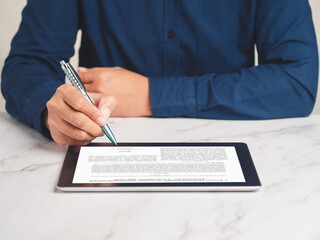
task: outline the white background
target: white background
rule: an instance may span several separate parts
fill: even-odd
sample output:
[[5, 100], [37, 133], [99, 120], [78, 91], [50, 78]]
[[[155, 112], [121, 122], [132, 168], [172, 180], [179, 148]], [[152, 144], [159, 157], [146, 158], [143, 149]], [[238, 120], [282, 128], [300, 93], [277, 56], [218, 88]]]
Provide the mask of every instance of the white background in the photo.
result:
[[[6, 57], [7, 57], [10, 49], [10, 43], [13, 37], [17, 30], [21, 20], [21, 12], [23, 8], [26, 4], [26, 0], [1, 0], [0, 3], [0, 65], [1, 71]], [[313, 13], [313, 18], [318, 38], [318, 48], [320, 45], [320, 0], [309, 0]], [[5, 110], [5, 102], [3, 98], [2, 94], [0, 94], [0, 112]], [[313, 113], [320, 113], [320, 98], [317, 98], [317, 102]], [[76, 50], [76, 54], [71, 61], [74, 66], [77, 66], [77, 62], [78, 56]], [[78, 49], [80, 42], [78, 38], [74, 49]], [[0, 81], [1, 83], [1, 76]]]

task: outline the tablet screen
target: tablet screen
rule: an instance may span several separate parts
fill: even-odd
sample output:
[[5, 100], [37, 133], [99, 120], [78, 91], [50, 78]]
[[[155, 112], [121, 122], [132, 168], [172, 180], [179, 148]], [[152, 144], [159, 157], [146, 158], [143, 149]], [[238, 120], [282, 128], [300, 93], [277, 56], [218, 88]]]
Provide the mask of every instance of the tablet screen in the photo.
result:
[[125, 146], [114, 147], [87, 146], [81, 147], [73, 179], [73, 183], [182, 183], [213, 182], [245, 182], [244, 175], [234, 146], [220, 146], [216, 147], [210, 146], [198, 146], [194, 147], [188, 146]]

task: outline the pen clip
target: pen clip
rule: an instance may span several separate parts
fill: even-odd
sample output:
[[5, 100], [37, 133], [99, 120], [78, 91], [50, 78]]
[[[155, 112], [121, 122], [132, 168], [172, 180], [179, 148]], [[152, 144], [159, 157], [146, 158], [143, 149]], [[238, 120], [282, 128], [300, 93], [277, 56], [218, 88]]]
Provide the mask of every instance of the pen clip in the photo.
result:
[[60, 63], [62, 68], [73, 86], [77, 89], [83, 92], [87, 92], [86, 91], [85, 87], [79, 76], [73, 67], [70, 63], [66, 63], [65, 61], [61, 61]]

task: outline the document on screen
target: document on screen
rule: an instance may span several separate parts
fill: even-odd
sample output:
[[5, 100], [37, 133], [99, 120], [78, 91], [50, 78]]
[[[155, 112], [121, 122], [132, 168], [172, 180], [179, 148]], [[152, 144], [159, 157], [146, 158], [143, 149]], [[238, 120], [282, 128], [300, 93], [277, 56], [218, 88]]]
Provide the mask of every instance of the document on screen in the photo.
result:
[[81, 147], [77, 164], [73, 180], [73, 183], [172, 183], [177, 182], [181, 183], [188, 182], [245, 182], [245, 180], [235, 148], [231, 146], [223, 147], [209, 147], [205, 146], [193, 147], [181, 147], [177, 146], [171, 147], [166, 146], [160, 147], [106, 147], [88, 146], [86, 147]]

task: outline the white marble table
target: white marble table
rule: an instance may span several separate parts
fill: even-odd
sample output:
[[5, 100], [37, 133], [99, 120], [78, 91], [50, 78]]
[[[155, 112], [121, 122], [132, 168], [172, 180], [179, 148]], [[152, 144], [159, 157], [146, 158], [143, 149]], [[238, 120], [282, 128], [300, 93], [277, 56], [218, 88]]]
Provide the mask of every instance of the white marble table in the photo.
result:
[[7, 240], [15, 239], [49, 240], [74, 239], [78, 240], [137, 239], [141, 240], [176, 239], [186, 240], [193, 239], [227, 240], [240, 239], [279, 239], [320, 240], [320, 114], [307, 118], [261, 121], [229, 121], [182, 119], [121, 118], [110, 120], [110, 124], [119, 142], [150, 141], [186, 141], [247, 142], [263, 186], [258, 192], [244, 193], [220, 193], [216, 192], [196, 193], [66, 193], [55, 191], [56, 185], [66, 150], [41, 136], [36, 131], [25, 126], [5, 113], [0, 113], [0, 239]]

